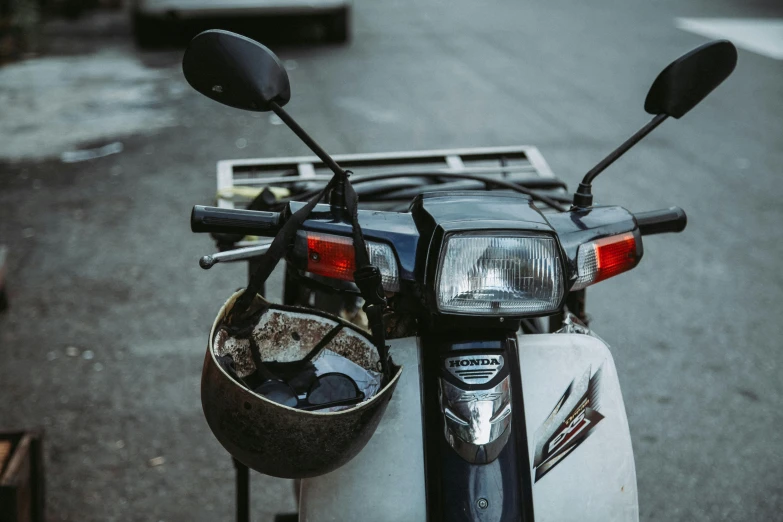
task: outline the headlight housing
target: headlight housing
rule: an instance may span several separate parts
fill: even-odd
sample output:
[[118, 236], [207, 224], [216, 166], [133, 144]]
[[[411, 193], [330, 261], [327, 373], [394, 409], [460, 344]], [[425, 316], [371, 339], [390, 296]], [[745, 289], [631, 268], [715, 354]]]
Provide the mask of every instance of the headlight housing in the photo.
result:
[[520, 316], [550, 313], [557, 310], [564, 294], [563, 269], [558, 245], [554, 237], [543, 234], [481, 231], [454, 233], [446, 236], [441, 251], [436, 279], [436, 304], [441, 313], [495, 316]]

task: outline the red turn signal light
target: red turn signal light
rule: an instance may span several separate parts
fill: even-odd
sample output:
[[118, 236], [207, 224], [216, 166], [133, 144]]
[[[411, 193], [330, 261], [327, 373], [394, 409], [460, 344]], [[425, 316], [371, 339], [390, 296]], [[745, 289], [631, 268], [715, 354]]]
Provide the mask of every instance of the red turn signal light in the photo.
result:
[[641, 258], [641, 249], [637, 247], [636, 238], [632, 232], [608, 237], [585, 243], [579, 247], [577, 259], [578, 278], [571, 290], [580, 290], [590, 285], [618, 275], [635, 267]]
[[[356, 269], [354, 248], [352, 238], [330, 234], [307, 231], [298, 231], [296, 245], [294, 249], [299, 268], [303, 268], [309, 273], [329, 278], [345, 281], [353, 281], [353, 275]], [[365, 241], [371, 264], [377, 267], [381, 272], [383, 288], [389, 292], [398, 292], [400, 288], [399, 272], [395, 254], [389, 244], [371, 241]], [[302, 259], [306, 254], [306, 264]]]
[[307, 272], [331, 278], [352, 282], [355, 269], [355, 254], [352, 240], [344, 237], [324, 234], [307, 233]]

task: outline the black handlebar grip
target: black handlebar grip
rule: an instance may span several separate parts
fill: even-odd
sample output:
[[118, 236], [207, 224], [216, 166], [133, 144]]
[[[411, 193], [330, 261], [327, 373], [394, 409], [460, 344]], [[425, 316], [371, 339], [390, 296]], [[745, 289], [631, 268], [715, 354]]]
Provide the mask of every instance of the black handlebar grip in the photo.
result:
[[664, 233], [682, 232], [686, 227], [687, 223], [687, 216], [684, 210], [679, 207], [671, 207], [668, 209], [664, 209], [638, 213], [634, 214], [638, 224], [642, 236]]
[[274, 212], [233, 209], [195, 205], [191, 215], [191, 231], [196, 232], [222, 233], [233, 234], [274, 236], [280, 228], [281, 214]]

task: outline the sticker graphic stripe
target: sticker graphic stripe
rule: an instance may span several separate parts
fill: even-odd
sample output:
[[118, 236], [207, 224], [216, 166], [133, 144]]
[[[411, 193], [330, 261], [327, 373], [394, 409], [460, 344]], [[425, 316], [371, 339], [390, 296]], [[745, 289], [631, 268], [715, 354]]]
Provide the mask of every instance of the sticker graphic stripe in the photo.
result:
[[599, 411], [600, 405], [600, 389], [602, 366], [591, 377], [591, 367], [579, 378], [571, 382], [548, 417], [536, 432], [536, 448], [534, 460], [535, 478], [536, 482], [550, 471], [586, 439], [604, 417]]

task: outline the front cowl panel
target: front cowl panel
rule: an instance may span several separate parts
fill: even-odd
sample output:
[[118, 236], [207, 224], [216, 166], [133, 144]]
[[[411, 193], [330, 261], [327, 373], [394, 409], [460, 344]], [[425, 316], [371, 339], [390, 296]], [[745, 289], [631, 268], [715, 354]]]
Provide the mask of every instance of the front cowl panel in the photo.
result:
[[354, 459], [331, 473], [302, 481], [299, 520], [313, 522], [373, 521], [382, 522], [424, 522], [426, 518], [425, 480], [419, 356], [419, 348], [416, 337], [388, 340], [393, 361], [404, 366], [398, 385], [380, 424], [364, 449]]
[[519, 353], [527, 427], [528, 448], [531, 459], [531, 478], [536, 522], [558, 522], [572, 520], [583, 522], [638, 522], [638, 501], [634, 461], [627, 418], [614, 363], [607, 345], [596, 337], [580, 334], [518, 335]]
[[501, 522], [509, 520], [527, 522], [533, 521], [525, 437], [525, 418], [514, 334], [483, 332], [472, 339], [442, 335], [429, 335], [422, 338], [426, 443], [428, 522]]

